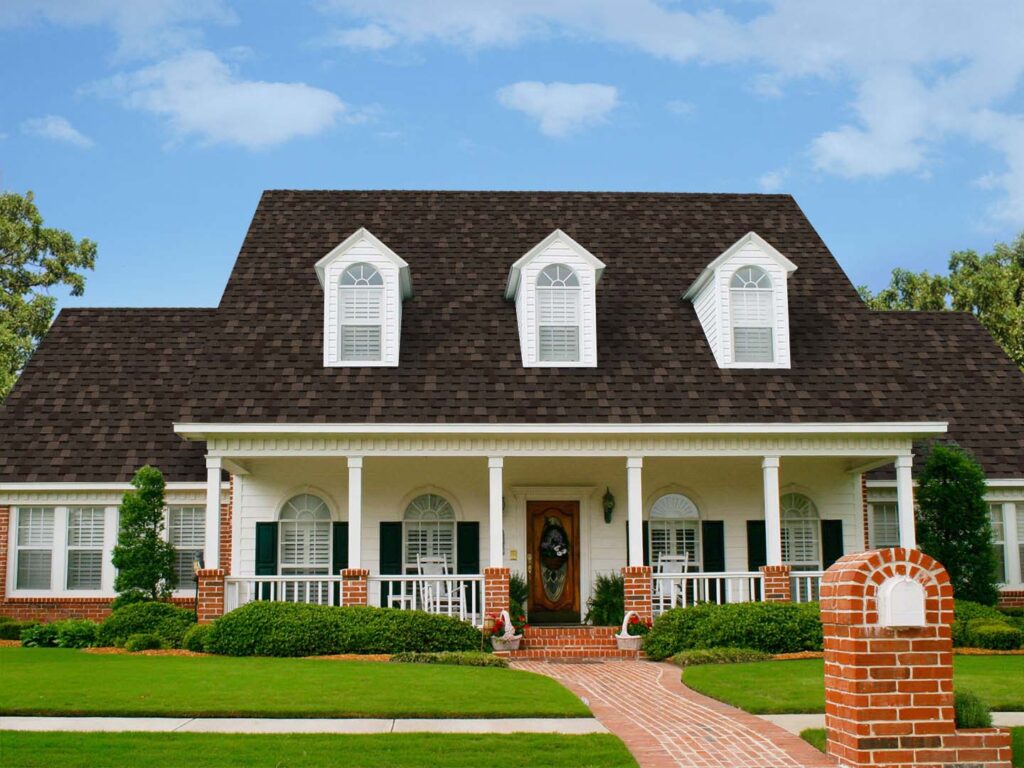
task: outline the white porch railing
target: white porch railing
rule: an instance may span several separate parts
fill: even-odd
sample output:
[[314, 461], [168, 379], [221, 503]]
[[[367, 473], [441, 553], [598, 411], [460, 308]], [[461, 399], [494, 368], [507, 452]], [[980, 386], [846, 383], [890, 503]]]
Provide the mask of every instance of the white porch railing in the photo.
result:
[[791, 571], [791, 600], [798, 603], [813, 602], [818, 600], [820, 595], [820, 585], [823, 575], [823, 571]]
[[410, 610], [421, 610], [433, 614], [446, 615], [470, 622], [477, 626], [483, 626], [486, 607], [484, 603], [484, 577], [480, 575], [370, 575], [368, 582], [368, 605]]
[[341, 576], [315, 575], [300, 576], [296, 575], [273, 575], [267, 576], [225, 577], [225, 610], [229, 611], [253, 601], [263, 600], [268, 601], [304, 603], [322, 605], [341, 606], [343, 602]]
[[652, 592], [653, 612], [655, 616], [671, 608], [692, 606], [698, 603], [709, 602], [718, 604], [744, 602], [751, 602], [763, 600], [763, 575], [759, 572], [719, 572], [717, 573], [663, 573], [655, 574], [652, 579]]

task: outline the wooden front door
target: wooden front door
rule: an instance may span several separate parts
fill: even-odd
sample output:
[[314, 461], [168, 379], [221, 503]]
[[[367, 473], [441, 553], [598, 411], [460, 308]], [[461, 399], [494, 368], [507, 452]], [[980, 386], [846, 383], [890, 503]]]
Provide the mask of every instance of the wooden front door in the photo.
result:
[[529, 619], [531, 623], [575, 623], [580, 621], [579, 558], [579, 503], [575, 501], [529, 501], [527, 505], [527, 529], [528, 533], [527, 566], [530, 591], [529, 604]]

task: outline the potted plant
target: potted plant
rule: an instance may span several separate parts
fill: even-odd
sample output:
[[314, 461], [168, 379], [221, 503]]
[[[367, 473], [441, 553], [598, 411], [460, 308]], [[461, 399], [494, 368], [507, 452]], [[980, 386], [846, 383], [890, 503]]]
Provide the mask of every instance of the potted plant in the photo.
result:
[[618, 650], [640, 651], [644, 636], [650, 631], [652, 624], [651, 619], [642, 619], [636, 612], [630, 611], [625, 615], [620, 633], [615, 636]]
[[490, 637], [492, 648], [496, 651], [509, 651], [518, 650], [522, 637], [523, 630], [527, 627], [525, 615], [512, 616], [506, 611], [502, 611], [500, 615], [496, 617], [492, 616], [492, 622]]

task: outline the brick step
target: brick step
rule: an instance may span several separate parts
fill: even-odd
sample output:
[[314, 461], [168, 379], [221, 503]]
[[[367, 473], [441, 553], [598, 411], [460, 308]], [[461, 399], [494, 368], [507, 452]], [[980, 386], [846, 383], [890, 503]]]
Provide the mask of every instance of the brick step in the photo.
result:
[[612, 627], [598, 627], [584, 626], [562, 627], [528, 626], [524, 632], [521, 648], [525, 650], [538, 650], [593, 651], [618, 650], [614, 636], [617, 630]]
[[526, 649], [522, 648], [516, 651], [495, 652], [495, 655], [504, 657], [511, 660], [568, 661], [624, 659], [636, 660], [645, 658], [643, 651], [621, 651], [616, 648], [610, 649], [595, 649], [591, 650], [581, 649]]

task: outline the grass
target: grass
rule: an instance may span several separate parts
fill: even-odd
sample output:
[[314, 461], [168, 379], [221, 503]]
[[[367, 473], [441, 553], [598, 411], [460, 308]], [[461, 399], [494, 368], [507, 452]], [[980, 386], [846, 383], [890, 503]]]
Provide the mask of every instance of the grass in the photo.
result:
[[[1024, 768], [1024, 727], [1011, 728], [1013, 760], [1012, 758], [1012, 764], [1014, 768]], [[801, 738], [809, 743], [820, 751], [824, 752], [826, 747], [826, 731], [823, 729], [809, 729], [803, 730], [800, 734]]]
[[104, 768], [123, 765], [138, 768], [415, 768], [425, 766], [474, 768], [497, 764], [513, 768], [530, 766], [606, 768], [638, 765], [620, 740], [612, 735], [567, 736], [531, 734], [498, 735], [398, 734], [370, 735], [251, 735], [131, 733], [17, 732], [0, 732], [0, 751], [4, 768]]
[[505, 669], [372, 662], [301, 659], [114, 655], [90, 654], [74, 650], [0, 647], [0, 714], [21, 715], [169, 716], [192, 717], [472, 717], [585, 717], [591, 713], [578, 698], [549, 677]]
[[[823, 661], [819, 659], [687, 667], [683, 674], [684, 684], [699, 692], [754, 714], [819, 713], [824, 711]], [[994, 711], [1024, 711], [1024, 656], [954, 656], [954, 684], [957, 688], [973, 691]]]

